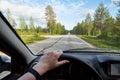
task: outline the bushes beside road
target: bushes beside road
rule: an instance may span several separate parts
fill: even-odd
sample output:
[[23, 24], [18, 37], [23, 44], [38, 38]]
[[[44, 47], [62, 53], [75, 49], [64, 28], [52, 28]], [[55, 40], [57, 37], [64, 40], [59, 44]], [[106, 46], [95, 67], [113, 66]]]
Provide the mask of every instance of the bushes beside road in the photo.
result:
[[22, 31], [22, 32], [17, 30], [18, 35], [20, 36], [24, 43], [25, 42], [27, 44], [39, 41], [46, 39], [45, 37], [41, 36], [41, 34], [40, 33], [36, 33], [32, 31]]
[[39, 41], [46, 39], [45, 37], [40, 36], [36, 34], [37, 35], [21, 35], [22, 40], [27, 44]]

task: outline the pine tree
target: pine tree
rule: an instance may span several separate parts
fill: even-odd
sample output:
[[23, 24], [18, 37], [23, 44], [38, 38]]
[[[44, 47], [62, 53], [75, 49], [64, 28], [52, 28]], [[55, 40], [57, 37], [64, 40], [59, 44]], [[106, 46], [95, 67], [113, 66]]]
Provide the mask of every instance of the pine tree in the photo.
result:
[[27, 30], [27, 26], [25, 20], [23, 16], [20, 16], [20, 24], [19, 22], [21, 30], [22, 31], [23, 30]]
[[11, 17], [11, 13], [9, 9], [7, 9], [7, 14], [6, 12], [7, 16], [7, 19], [10, 23], [13, 28], [15, 28], [17, 24], [16, 23], [12, 16]]
[[30, 17], [30, 21], [29, 26], [31, 31], [35, 31], [35, 27], [34, 22], [32, 17]]
[[102, 34], [103, 27], [104, 29], [104, 24], [106, 19], [110, 17], [108, 16], [110, 16], [108, 11], [102, 2], [98, 7], [95, 12], [94, 19], [94, 26], [99, 29]]
[[45, 12], [47, 24], [48, 29], [51, 35], [52, 33], [53, 35], [55, 24], [56, 26], [56, 21], [55, 17], [56, 19], [56, 14], [54, 13], [53, 9], [49, 4], [46, 8], [46, 12]]
[[93, 26], [92, 22], [91, 15], [88, 13], [85, 20], [86, 23], [87, 35], [91, 35], [91, 31]]

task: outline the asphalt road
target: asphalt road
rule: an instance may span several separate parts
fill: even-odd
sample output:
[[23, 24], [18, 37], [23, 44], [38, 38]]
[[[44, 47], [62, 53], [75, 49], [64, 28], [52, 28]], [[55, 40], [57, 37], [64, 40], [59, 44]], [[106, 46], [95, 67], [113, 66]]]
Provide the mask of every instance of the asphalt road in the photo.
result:
[[79, 48], [83, 48], [87, 47], [88, 48], [93, 48], [95, 47], [81, 39], [74, 35], [63, 35], [61, 36], [45, 36], [49, 38], [48, 39], [38, 42], [30, 44], [28, 46], [32, 51], [34, 54], [43, 53], [44, 52], [45, 53], [50, 51], [65, 50]]

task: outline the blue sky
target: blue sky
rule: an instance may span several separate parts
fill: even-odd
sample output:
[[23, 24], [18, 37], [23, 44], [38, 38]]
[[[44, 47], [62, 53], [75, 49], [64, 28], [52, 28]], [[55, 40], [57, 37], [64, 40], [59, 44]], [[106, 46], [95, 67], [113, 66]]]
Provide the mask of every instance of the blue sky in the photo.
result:
[[41, 25], [42, 27], [46, 27], [45, 14], [44, 16], [46, 6], [49, 5], [51, 5], [53, 8], [54, 12], [55, 12], [57, 17], [56, 18], [57, 22], [59, 22], [64, 25], [66, 29], [70, 30], [78, 23], [76, 22], [80, 22], [85, 19], [87, 13], [90, 13], [92, 17], [93, 18], [95, 11], [98, 6], [101, 2], [103, 2], [109, 11], [112, 17], [115, 17], [117, 12], [117, 8], [118, 9], [112, 2], [116, 0], [0, 0], [0, 7], [1, 11], [5, 14], [8, 8], [10, 9], [11, 13], [15, 20], [18, 26], [19, 24], [19, 17], [20, 15], [24, 16], [27, 24], [29, 24], [29, 18], [32, 16], [35, 22], [35, 25]]

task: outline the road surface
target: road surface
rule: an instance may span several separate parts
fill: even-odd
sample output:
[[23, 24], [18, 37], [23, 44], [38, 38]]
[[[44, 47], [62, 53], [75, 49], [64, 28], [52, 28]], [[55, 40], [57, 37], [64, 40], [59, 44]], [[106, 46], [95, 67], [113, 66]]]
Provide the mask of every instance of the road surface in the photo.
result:
[[85, 47], [89, 48], [93, 48], [95, 47], [81, 39], [74, 35], [63, 35], [61, 36], [46, 36], [49, 37], [48, 39], [38, 42], [30, 44], [28, 46], [32, 51], [34, 54], [43, 53], [44, 52], [45, 53], [46, 52], [53, 51], [56, 50], [54, 51], [59, 50], [65, 50], [79, 48], [85, 48]]

